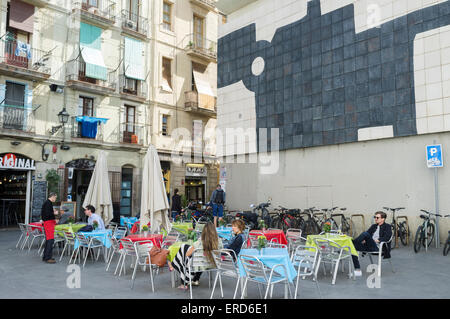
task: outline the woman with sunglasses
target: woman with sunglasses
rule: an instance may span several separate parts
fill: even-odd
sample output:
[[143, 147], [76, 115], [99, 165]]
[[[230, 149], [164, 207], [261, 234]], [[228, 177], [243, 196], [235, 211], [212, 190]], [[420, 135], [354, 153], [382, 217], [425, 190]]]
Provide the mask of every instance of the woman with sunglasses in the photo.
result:
[[[375, 218], [375, 223], [365, 232], [361, 234], [355, 239], [353, 239], [353, 243], [356, 250], [362, 252], [371, 252], [378, 251], [380, 242], [388, 242], [392, 236], [392, 232], [391, 225], [385, 222], [387, 216], [386, 213], [380, 211], [375, 213], [374, 220]], [[355, 276], [361, 276], [362, 274], [358, 257], [353, 255], [352, 255], [355, 271]], [[390, 258], [390, 243], [383, 246], [383, 254], [384, 258]]]

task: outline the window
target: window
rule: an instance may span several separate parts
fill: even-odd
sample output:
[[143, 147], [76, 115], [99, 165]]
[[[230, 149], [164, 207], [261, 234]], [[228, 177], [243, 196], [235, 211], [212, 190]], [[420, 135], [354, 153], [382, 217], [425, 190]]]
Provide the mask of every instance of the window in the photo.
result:
[[140, 5], [139, 0], [128, 0], [127, 8], [129, 12], [130, 15], [129, 16], [130, 19], [135, 20], [136, 18], [139, 14], [139, 7]]
[[91, 7], [97, 7], [98, 9], [98, 0], [83, 0], [82, 3], [82, 8], [86, 10], [87, 9]]
[[165, 30], [171, 31], [171, 12], [172, 6], [170, 3], [164, 2], [163, 3], [163, 26]]
[[92, 98], [91, 98], [80, 96], [79, 98], [78, 115], [83, 116], [87, 116], [92, 117], [94, 116], [93, 107], [94, 103], [94, 99]]
[[195, 46], [199, 48], [203, 48], [204, 46], [203, 33], [203, 29], [204, 19], [198, 16], [194, 15], [194, 42]]
[[167, 58], [163, 57], [162, 60], [162, 85], [163, 89], [170, 92], [172, 91], [171, 74], [171, 60]]
[[136, 132], [135, 131], [135, 107], [126, 105], [125, 107], [126, 109], [126, 131], [132, 133]]
[[132, 193], [133, 173], [133, 169], [131, 168], [124, 168], [126, 167], [122, 168], [121, 184], [120, 197], [120, 215], [129, 216], [131, 216], [132, 208]]
[[3, 110], [3, 128], [11, 129], [22, 130], [24, 126], [26, 117], [26, 110], [24, 109], [25, 101], [25, 85], [10, 82], [6, 81], [6, 88], [4, 104], [8, 106]]
[[162, 115], [162, 134], [163, 136], [167, 136], [169, 135], [168, 132], [168, 126], [169, 116], [167, 115]]

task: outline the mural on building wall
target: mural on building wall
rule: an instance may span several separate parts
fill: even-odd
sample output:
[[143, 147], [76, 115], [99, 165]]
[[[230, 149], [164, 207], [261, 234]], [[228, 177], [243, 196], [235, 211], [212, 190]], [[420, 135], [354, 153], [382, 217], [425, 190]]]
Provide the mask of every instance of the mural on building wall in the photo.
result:
[[[256, 128], [280, 128], [280, 150], [358, 141], [358, 130], [373, 127], [392, 127], [392, 136], [417, 135], [413, 61], [414, 40], [417, 34], [445, 26], [450, 25], [450, 0], [415, 11], [360, 33], [355, 33], [354, 5], [350, 4], [322, 16], [319, 0], [308, 1], [307, 16], [295, 22], [277, 29], [272, 41], [256, 41], [255, 24], [248, 25], [219, 39], [218, 62], [218, 89], [242, 81], [246, 88], [255, 93], [256, 117]], [[259, 57], [264, 59], [264, 69], [260, 75], [252, 74], [252, 62]]]

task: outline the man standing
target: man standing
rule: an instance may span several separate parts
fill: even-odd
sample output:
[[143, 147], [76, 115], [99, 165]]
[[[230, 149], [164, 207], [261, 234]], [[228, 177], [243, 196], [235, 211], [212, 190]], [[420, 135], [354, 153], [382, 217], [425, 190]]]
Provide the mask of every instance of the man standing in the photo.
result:
[[[374, 252], [379, 250], [379, 246], [381, 242], [388, 242], [392, 236], [392, 232], [391, 225], [385, 222], [387, 216], [386, 213], [380, 211], [375, 213], [375, 223], [365, 232], [364, 232], [355, 239], [353, 241], [354, 246], [357, 251], [366, 252]], [[361, 276], [360, 264], [357, 256], [352, 255], [355, 271], [355, 276]], [[390, 258], [390, 243], [386, 244], [388, 245], [383, 245], [383, 254], [384, 258]]]
[[96, 221], [98, 225], [97, 230], [105, 230], [105, 227], [103, 219], [99, 216], [100, 215], [95, 214], [95, 209], [92, 205], [88, 205], [85, 209], [85, 213], [88, 218], [88, 225], [93, 225], [94, 223], [94, 221]]
[[177, 215], [181, 214], [182, 209], [181, 204], [181, 196], [177, 194], [179, 190], [177, 188], [174, 190], [174, 194], [172, 198], [172, 208], [171, 206], [172, 218], [174, 222], [175, 220]]
[[44, 203], [41, 209], [41, 218], [44, 223], [44, 231], [46, 238], [45, 248], [44, 250], [43, 261], [47, 263], [53, 264], [56, 262], [52, 257], [53, 248], [54, 244], [54, 231], [56, 223], [55, 216], [58, 212], [54, 210], [53, 205], [57, 198], [57, 193], [50, 192], [48, 199]]
[[214, 224], [217, 228], [217, 218], [218, 216], [221, 221], [223, 217], [223, 206], [225, 202], [225, 192], [221, 189], [221, 185], [219, 184], [218, 184], [216, 189], [212, 194], [210, 201], [211, 202], [213, 207]]

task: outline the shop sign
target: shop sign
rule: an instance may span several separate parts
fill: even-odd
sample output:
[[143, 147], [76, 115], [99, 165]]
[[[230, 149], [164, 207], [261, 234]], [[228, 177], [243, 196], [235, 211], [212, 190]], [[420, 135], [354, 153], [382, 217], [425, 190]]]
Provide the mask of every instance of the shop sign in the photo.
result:
[[4, 154], [0, 155], [0, 168], [7, 169], [18, 169], [35, 170], [35, 161], [31, 159], [23, 157], [22, 156], [11, 153], [6, 153], [8, 154]]
[[202, 177], [207, 176], [207, 169], [205, 165], [203, 164], [186, 164], [186, 176], [190, 176], [197, 177], [201, 176]]

